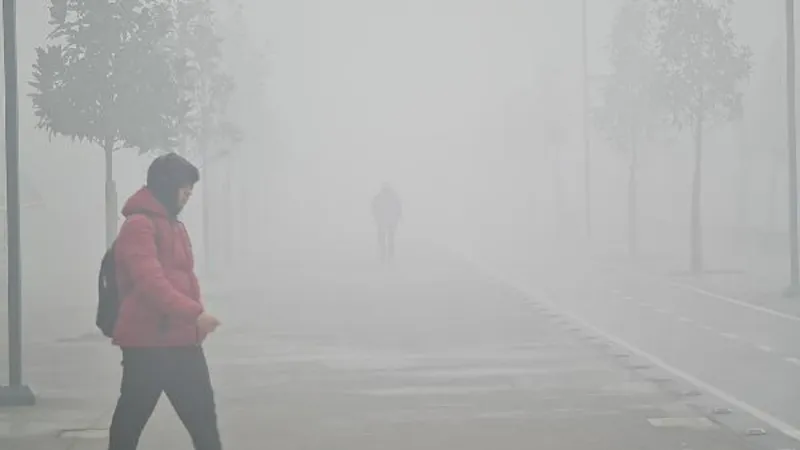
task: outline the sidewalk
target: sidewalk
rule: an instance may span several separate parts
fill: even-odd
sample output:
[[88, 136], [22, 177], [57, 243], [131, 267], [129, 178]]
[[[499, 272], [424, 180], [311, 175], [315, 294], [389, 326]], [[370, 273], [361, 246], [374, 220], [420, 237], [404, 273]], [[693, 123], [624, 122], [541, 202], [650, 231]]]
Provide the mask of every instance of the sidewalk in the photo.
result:
[[705, 273], [698, 277], [689, 272], [689, 237], [674, 234], [675, 229], [659, 232], [643, 227], [637, 256], [632, 257], [628, 254], [623, 229], [613, 239], [600, 235], [588, 240], [576, 234], [530, 236], [530, 242], [509, 244], [504, 249], [496, 245], [491, 248], [475, 249], [476, 258], [504, 265], [531, 265], [531, 255], [538, 254], [536, 259], [541, 260], [542, 254], [566, 265], [574, 261], [582, 263], [590, 261], [600, 268], [619, 270], [634, 276], [649, 278], [654, 281], [702, 290], [713, 296], [720, 296], [800, 317], [800, 300], [796, 298], [785, 298], [784, 293], [790, 282], [788, 239], [785, 233], [761, 233], [751, 230], [739, 230], [706, 228], [704, 235]]
[[705, 245], [706, 271], [700, 278], [688, 273], [688, 244], [684, 241], [666, 239], [658, 245], [651, 244], [639, 256], [632, 258], [624, 253], [624, 249], [595, 248], [590, 256], [599, 264], [636, 274], [659, 278], [664, 281], [704, 291], [711, 294], [749, 303], [800, 317], [800, 299], [786, 297], [784, 293], [790, 282], [789, 251], [784, 236], [765, 235], [717, 236], [710, 234]]
[[[391, 268], [351, 258], [334, 265], [309, 260], [304, 266], [262, 265], [261, 283], [209, 299], [213, 309], [223, 318], [224, 326], [206, 345], [218, 394], [220, 422], [227, 448], [240, 450], [287, 449], [397, 450], [418, 449], [506, 449], [539, 448], [551, 450], [686, 449], [749, 449], [747, 439], [707, 418], [678, 388], [667, 388], [651, 369], [514, 290], [491, 281], [454, 257], [420, 246]], [[117, 388], [118, 356], [105, 342], [87, 339], [30, 346], [27, 358], [29, 378], [40, 395], [41, 404], [33, 408], [0, 410], [0, 448], [14, 450], [102, 450], [106, 444], [102, 429], [106, 426]], [[160, 409], [147, 429], [140, 449], [190, 449], [187, 437], [168, 407]], [[57, 437], [65, 429], [101, 429], [75, 440]]]

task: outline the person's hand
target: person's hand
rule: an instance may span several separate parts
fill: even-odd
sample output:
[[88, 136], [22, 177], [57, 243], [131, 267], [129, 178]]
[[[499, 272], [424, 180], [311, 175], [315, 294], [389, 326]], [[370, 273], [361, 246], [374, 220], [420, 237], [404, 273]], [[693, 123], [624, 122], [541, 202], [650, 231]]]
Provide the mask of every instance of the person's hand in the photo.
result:
[[206, 334], [209, 334], [215, 331], [218, 326], [220, 325], [220, 321], [215, 317], [205, 312], [197, 317], [197, 325], [199, 330]]

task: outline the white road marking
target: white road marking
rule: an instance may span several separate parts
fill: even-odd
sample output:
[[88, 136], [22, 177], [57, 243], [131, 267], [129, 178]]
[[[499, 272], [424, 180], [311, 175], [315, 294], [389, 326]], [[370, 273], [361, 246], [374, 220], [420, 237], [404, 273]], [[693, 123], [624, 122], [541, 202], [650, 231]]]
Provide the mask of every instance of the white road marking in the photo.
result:
[[726, 339], [735, 340], [739, 340], [739, 336], [733, 333], [726, 333], [724, 332], [719, 334]]
[[566, 313], [589, 329], [633, 353], [637, 354], [675, 376], [685, 380], [699, 389], [717, 397], [732, 406], [753, 416], [794, 439], [800, 441], [800, 430], [794, 427], [781, 419], [745, 402], [722, 390], [682, 370], [672, 366], [659, 358], [641, 349], [586, 322], [570, 313]]
[[688, 428], [698, 430], [709, 430], [714, 429], [718, 426], [712, 421], [705, 417], [682, 417], [678, 418], [652, 418], [647, 420], [652, 426], [660, 428]]
[[784, 358], [784, 361], [788, 362], [788, 363], [800, 366], [800, 358], [792, 357], [788, 357]]
[[770, 353], [774, 353], [774, 349], [766, 345], [760, 345], [762, 346], [758, 346], [758, 349], [765, 352]]
[[[736, 408], [749, 414], [766, 423], [791, 438], [800, 441], [800, 430], [777, 417], [770, 414], [737, 398], [721, 389], [714, 386], [680, 369], [670, 365], [661, 359], [625, 341], [598, 328], [573, 314], [564, 312], [565, 314], [588, 329], [623, 348], [644, 358], [675, 376], [683, 379], [701, 390], [705, 391]], [[462, 256], [476, 267], [481, 269], [485, 274], [507, 285], [553, 306], [553, 302], [539, 295], [535, 291], [493, 271], [462, 254]]]
[[656, 308], [655, 311], [656, 312], [660, 314], [668, 314], [669, 312], [667, 310], [659, 308]]
[[661, 276], [658, 276], [633, 269], [634, 270], [628, 270], [610, 265], [604, 265], [594, 262], [594, 266], [629, 276], [635, 276], [648, 279], [678, 288], [682, 290], [693, 292], [711, 298], [729, 303], [738, 306], [788, 320], [800, 322], [800, 316], [786, 313], [740, 300], [720, 294], [688, 284], [667, 279]]
[[686, 323], [694, 323], [694, 320], [690, 318], [686, 317], [680, 317], [679, 321]]
[[707, 297], [726, 302], [730, 304], [756, 311], [776, 317], [797, 322], [800, 322], [800, 316], [786, 313], [733, 298], [706, 290], [692, 285], [664, 279], [650, 275], [645, 276], [655, 279], [683, 290], [693, 292]]

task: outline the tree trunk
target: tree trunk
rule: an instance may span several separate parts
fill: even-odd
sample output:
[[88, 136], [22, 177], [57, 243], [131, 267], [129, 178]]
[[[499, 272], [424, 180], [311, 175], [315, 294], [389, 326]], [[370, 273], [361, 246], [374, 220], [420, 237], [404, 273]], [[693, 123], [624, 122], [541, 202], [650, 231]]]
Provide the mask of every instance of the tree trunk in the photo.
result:
[[750, 177], [750, 169], [751, 165], [748, 160], [748, 136], [745, 125], [744, 118], [736, 124], [740, 127], [738, 140], [739, 144], [738, 148], [739, 152], [739, 164], [737, 178], [737, 194], [736, 198], [737, 210], [737, 223], [739, 228], [743, 230], [749, 227], [747, 210], [749, 205], [748, 196]]
[[564, 204], [564, 190], [561, 170], [560, 165], [559, 148], [555, 146], [551, 147], [552, 176], [554, 193], [554, 212], [556, 228], [560, 232], [565, 232]]
[[693, 274], [698, 275], [702, 274], [704, 267], [703, 240], [702, 217], [702, 186], [703, 134], [703, 115], [698, 113], [695, 120], [694, 129], [694, 173], [692, 185], [691, 212], [691, 270]]
[[584, 176], [585, 216], [586, 234], [588, 238], [592, 237], [592, 193], [591, 186], [592, 164], [590, 142], [590, 127], [589, 123], [590, 113], [589, 70], [589, 51], [588, 28], [588, 4], [587, 0], [582, 0], [582, 43], [583, 101], [582, 115], [584, 154]]
[[116, 237], [118, 225], [118, 204], [116, 184], [114, 180], [113, 171], [113, 158], [114, 144], [113, 140], [106, 140], [103, 146], [105, 161], [105, 189], [106, 243], [109, 248], [112, 245]]
[[220, 231], [219, 235], [220, 253], [224, 259], [225, 267], [230, 267], [233, 262], [234, 233], [233, 212], [234, 210], [231, 184], [232, 173], [232, 162], [230, 156], [226, 156], [223, 176], [221, 205], [224, 205], [224, 209], [221, 208], [220, 212], [222, 216], [218, 222]]
[[778, 156], [773, 156], [771, 163], [771, 169], [769, 177], [770, 184], [769, 189], [769, 200], [767, 203], [769, 209], [767, 227], [770, 229], [777, 229], [784, 225], [780, 219], [779, 221], [778, 208], [780, 201], [780, 197], [778, 193], [778, 188], [782, 177], [780, 172], [784, 165], [784, 161]]
[[201, 143], [202, 165], [202, 177], [203, 181], [202, 192], [202, 228], [203, 254], [204, 268], [207, 275], [213, 274], [214, 266], [212, 262], [213, 256], [211, 237], [212, 236], [211, 227], [210, 193], [211, 183], [209, 179], [209, 158], [207, 157], [204, 144]]
[[638, 202], [637, 204], [638, 192], [637, 174], [638, 164], [638, 154], [636, 140], [632, 131], [630, 140], [631, 146], [631, 158], [629, 166], [628, 193], [628, 248], [630, 256], [636, 256], [638, 252]]

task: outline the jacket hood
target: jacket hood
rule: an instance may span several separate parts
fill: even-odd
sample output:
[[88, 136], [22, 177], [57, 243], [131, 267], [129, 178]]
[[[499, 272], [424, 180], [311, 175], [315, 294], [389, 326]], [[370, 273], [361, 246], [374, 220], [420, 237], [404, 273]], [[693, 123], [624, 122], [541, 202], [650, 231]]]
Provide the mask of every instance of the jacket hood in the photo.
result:
[[168, 213], [166, 208], [153, 194], [147, 187], [143, 187], [129, 198], [122, 209], [123, 216], [127, 218], [131, 215], [145, 213], [156, 216], [164, 217], [168, 217]]

